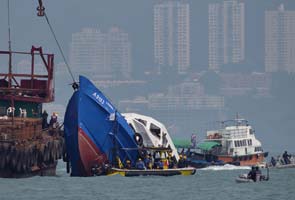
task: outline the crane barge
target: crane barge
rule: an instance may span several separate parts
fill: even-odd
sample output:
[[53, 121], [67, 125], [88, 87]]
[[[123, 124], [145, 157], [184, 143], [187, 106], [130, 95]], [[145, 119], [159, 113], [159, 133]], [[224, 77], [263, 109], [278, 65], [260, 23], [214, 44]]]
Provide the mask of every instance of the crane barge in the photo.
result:
[[[32, 46], [30, 52], [19, 52], [11, 50], [10, 31], [9, 27], [9, 51], [0, 51], [0, 63], [4, 63], [8, 60], [6, 72], [1, 65], [0, 78], [0, 177], [13, 178], [27, 177], [37, 175], [55, 175], [57, 160], [62, 157], [64, 147], [64, 143], [62, 127], [56, 122], [48, 126], [47, 119], [48, 114], [43, 109], [43, 103], [49, 103], [54, 101], [54, 55], [43, 53], [42, 47], [38, 47]], [[26, 56], [31, 62], [21, 68], [15, 69], [12, 58], [19, 56]], [[41, 0], [39, 0], [38, 16], [44, 16], [44, 8]], [[35, 63], [38, 59], [41, 63]]]

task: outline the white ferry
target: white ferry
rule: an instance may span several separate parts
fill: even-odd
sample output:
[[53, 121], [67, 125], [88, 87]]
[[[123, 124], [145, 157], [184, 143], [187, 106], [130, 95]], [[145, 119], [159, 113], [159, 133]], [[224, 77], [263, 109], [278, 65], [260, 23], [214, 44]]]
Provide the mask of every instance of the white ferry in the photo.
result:
[[237, 118], [236, 120], [223, 121], [221, 129], [215, 130], [207, 131], [207, 135], [205, 140], [200, 144], [198, 146], [202, 153], [207, 156], [210, 155], [216, 159], [214, 160], [224, 161], [222, 162], [227, 163], [234, 164], [244, 166], [256, 165], [260, 165], [264, 163], [264, 159], [268, 154], [267, 152], [263, 152], [262, 146], [260, 141], [256, 138], [254, 133], [254, 129], [249, 125], [247, 120]]

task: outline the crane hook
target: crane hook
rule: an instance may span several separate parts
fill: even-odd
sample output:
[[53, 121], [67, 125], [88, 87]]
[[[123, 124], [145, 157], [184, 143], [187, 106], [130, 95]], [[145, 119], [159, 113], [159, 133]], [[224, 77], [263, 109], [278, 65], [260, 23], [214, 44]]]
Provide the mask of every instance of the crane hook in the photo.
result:
[[38, 10], [37, 16], [41, 17], [45, 15], [45, 6], [44, 8], [42, 0], [38, 0], [39, 4], [38, 8], [37, 6], [37, 12]]

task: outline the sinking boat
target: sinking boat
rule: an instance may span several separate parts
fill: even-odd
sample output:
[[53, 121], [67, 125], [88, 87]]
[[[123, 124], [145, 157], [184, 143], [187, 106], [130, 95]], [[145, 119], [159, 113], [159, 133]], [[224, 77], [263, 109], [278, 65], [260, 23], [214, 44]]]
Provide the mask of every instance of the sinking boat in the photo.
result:
[[[95, 87], [86, 77], [79, 76], [79, 86], [72, 96], [67, 106], [64, 123], [64, 130], [66, 149], [67, 172], [74, 176], [82, 176], [109, 175], [118, 173], [125, 176], [154, 175], [170, 176], [173, 175], [191, 175], [195, 173], [195, 168], [175, 168], [177, 162], [178, 154], [173, 151], [174, 145], [165, 127], [157, 121], [151, 118], [144, 116], [135, 114], [122, 116], [100, 90]], [[154, 155], [157, 162], [162, 162], [164, 168], [150, 169], [140, 170], [136, 169], [136, 164], [139, 158], [145, 158], [148, 154]], [[141, 119], [147, 120], [147, 126], [142, 127], [142, 131], [138, 131], [138, 123], [135, 127], [135, 122]], [[167, 159], [171, 158], [175, 164], [172, 168]], [[155, 138], [151, 140], [153, 134], [156, 134]], [[150, 142], [151, 146], [146, 144]]]
[[119, 158], [123, 165], [128, 159], [131, 163], [135, 163], [138, 156], [138, 151], [134, 133], [126, 121], [99, 89], [96, 88], [86, 77], [80, 76], [79, 79], [79, 87], [72, 96], [68, 104], [66, 111], [64, 123], [64, 128], [67, 158], [67, 172], [71, 171], [71, 176], [92, 176], [93, 174], [92, 169], [102, 167], [107, 164], [113, 165]]

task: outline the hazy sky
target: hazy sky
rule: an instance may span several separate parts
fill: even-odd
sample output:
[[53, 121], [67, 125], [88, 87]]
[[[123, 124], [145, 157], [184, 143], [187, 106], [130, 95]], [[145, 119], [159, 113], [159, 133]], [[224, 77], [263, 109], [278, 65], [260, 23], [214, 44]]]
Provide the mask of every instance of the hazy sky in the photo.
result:
[[[82, 27], [93, 27], [105, 31], [113, 25], [119, 26], [129, 34], [132, 45], [132, 50], [134, 67], [146, 68], [153, 64], [153, 5], [156, 0], [43, 0], [47, 14], [67, 55], [72, 33], [81, 31]], [[18, 50], [23, 50], [30, 49], [30, 44], [42, 45], [46, 50], [57, 53], [57, 60], [60, 60], [56, 46], [47, 26], [45, 18], [36, 17], [37, 0], [10, 0], [12, 40], [13, 49]], [[286, 9], [295, 9], [295, 0], [244, 0], [246, 4], [246, 65], [256, 70], [263, 70], [263, 55], [264, 50], [263, 41], [263, 31], [264, 9], [274, 9], [281, 3], [285, 4]], [[215, 2], [224, 2], [220, 0], [189, 0], [190, 4], [191, 18], [191, 37], [192, 59], [192, 67], [197, 70], [206, 69], [208, 64], [208, 3]], [[0, 0], [0, 49], [7, 49], [7, 0]]]

